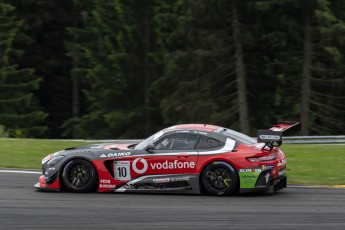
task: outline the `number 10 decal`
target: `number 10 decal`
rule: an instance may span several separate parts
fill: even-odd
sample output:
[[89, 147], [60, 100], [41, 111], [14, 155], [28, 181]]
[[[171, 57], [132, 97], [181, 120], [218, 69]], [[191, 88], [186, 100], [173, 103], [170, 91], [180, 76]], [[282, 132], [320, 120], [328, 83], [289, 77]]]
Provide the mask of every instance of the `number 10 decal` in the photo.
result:
[[115, 179], [120, 180], [129, 180], [131, 179], [130, 170], [130, 161], [115, 161], [114, 164], [114, 171]]

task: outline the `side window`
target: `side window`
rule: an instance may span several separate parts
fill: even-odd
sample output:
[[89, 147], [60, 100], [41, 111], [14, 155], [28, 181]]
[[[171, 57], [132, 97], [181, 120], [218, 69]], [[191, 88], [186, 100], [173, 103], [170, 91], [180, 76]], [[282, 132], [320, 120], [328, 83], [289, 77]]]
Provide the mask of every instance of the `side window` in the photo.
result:
[[154, 149], [157, 150], [194, 150], [199, 137], [198, 135], [188, 134], [173, 134], [163, 138], [154, 143]]
[[219, 148], [225, 145], [224, 144], [224, 143], [215, 139], [205, 136], [201, 136], [201, 137], [196, 147], [197, 150], [201, 150], [214, 149]]

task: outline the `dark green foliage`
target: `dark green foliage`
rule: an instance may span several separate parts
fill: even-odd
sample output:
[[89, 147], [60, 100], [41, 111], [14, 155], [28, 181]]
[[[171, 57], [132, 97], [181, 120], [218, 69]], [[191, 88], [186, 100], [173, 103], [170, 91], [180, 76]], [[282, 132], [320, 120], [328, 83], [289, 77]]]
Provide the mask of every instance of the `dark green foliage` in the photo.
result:
[[[167, 2], [161, 1], [156, 8], [157, 31], [162, 51], [161, 55], [164, 60], [164, 72], [162, 77], [155, 82], [157, 88], [162, 89], [162, 100], [160, 105], [165, 124], [184, 123], [211, 123], [229, 126], [233, 124], [236, 119], [236, 95], [233, 57], [233, 48], [231, 36], [230, 8], [225, 1], [185, 1]], [[166, 11], [171, 8], [170, 12]]]
[[21, 34], [20, 30], [22, 26], [22, 22], [17, 20], [13, 13], [14, 7], [6, 3], [0, 2], [0, 86], [0, 125], [5, 126], [7, 134], [11, 137], [42, 137], [47, 127], [40, 126], [47, 115], [38, 109], [36, 101], [33, 94], [39, 87], [39, 83], [41, 79], [34, 76], [33, 69], [27, 68], [22, 68], [16, 64], [20, 60], [22, 51], [14, 48], [14, 43], [20, 38]]
[[78, 68], [74, 68], [72, 73], [84, 74], [87, 87], [83, 91], [90, 104], [85, 115], [67, 121], [64, 126], [68, 130], [72, 126], [78, 130], [79, 136], [86, 137], [110, 138], [117, 137], [139, 137], [147, 135], [153, 131], [152, 122], [158, 122], [154, 120], [157, 107], [152, 104], [156, 103], [151, 95], [151, 80], [156, 77], [152, 57], [154, 50], [152, 11], [152, 1], [113, 1], [109, 2], [89, 1], [87, 5], [84, 0], [77, 3], [81, 8], [83, 20], [82, 28], [69, 28], [70, 33], [76, 38], [77, 44], [68, 44], [69, 54], [75, 60], [79, 60]]
[[[71, 0], [14, 0], [16, 1], [9, 0], [16, 8], [14, 12], [16, 17], [22, 21], [21, 31], [26, 35], [26, 40], [30, 40], [30, 43], [26, 44], [18, 41], [15, 45], [25, 51], [22, 57], [17, 63], [21, 66], [34, 69], [36, 75], [41, 77], [40, 90], [35, 93], [39, 100], [39, 105], [44, 108], [49, 115], [45, 120], [45, 125], [49, 127], [47, 134], [49, 137], [60, 138], [62, 131], [60, 127], [63, 122], [73, 116], [72, 109], [72, 81], [70, 75], [72, 64], [71, 58], [66, 55], [65, 40], [70, 40], [71, 36], [65, 28], [79, 24], [80, 18], [78, 10]], [[84, 111], [82, 94], [80, 91], [80, 112]]]
[[[272, 123], [272, 118], [295, 120], [304, 119], [304, 134], [320, 135], [343, 134], [345, 126], [345, 107], [344, 100], [345, 6], [343, 0], [310, 0], [306, 1], [286, 0], [230, 0], [111, 0], [107, 1], [89, 0], [1, 0], [0, 43], [0, 127], [6, 126], [0, 130], [0, 135], [33, 135], [27, 129], [37, 127], [39, 123], [48, 126], [47, 137], [90, 138], [141, 138], [166, 126], [181, 123], [206, 123], [217, 124], [255, 135], [256, 129]], [[38, 109], [37, 102], [49, 115], [43, 124], [45, 114]], [[245, 84], [238, 84], [242, 78]]]

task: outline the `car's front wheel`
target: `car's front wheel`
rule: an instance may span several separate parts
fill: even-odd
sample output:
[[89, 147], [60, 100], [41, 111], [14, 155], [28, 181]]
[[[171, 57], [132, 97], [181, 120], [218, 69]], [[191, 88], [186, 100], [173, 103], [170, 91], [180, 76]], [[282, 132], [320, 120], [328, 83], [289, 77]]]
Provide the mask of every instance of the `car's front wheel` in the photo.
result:
[[68, 191], [73, 192], [90, 192], [95, 191], [98, 180], [97, 172], [93, 165], [89, 161], [81, 159], [75, 159], [68, 162], [63, 169], [62, 174], [63, 187]]
[[216, 161], [208, 165], [203, 171], [201, 181], [203, 190], [208, 194], [213, 195], [230, 195], [234, 194], [238, 192], [239, 181], [237, 172], [231, 165], [225, 162], [220, 161]]

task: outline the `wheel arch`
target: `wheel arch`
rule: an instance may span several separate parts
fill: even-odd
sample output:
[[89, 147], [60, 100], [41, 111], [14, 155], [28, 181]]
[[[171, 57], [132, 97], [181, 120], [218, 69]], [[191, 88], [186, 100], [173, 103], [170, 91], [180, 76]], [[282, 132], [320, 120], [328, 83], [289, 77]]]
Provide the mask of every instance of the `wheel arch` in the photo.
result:
[[73, 161], [74, 160], [84, 160], [90, 163], [95, 170], [96, 174], [97, 181], [98, 181], [96, 184], [98, 186], [95, 186], [94, 190], [96, 191], [98, 187], [99, 182], [99, 177], [98, 171], [96, 166], [93, 161], [86, 157], [80, 156], [74, 156], [65, 160], [61, 165], [58, 172], [59, 177], [59, 182], [60, 190], [62, 191], [66, 191], [66, 188], [64, 184], [62, 176], [63, 172], [63, 170], [69, 162]]
[[229, 161], [225, 159], [212, 159], [204, 164], [201, 168], [199, 179], [199, 184], [200, 192], [201, 194], [205, 194], [204, 188], [202, 180], [203, 180], [203, 176], [204, 172], [209, 165], [214, 164], [223, 164], [223, 163], [227, 164], [233, 168], [238, 181], [238, 184], [236, 189], [237, 191], [238, 192], [240, 188], [240, 180], [239, 176], [238, 171], [234, 165]]

